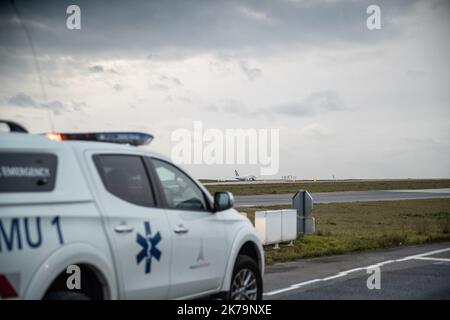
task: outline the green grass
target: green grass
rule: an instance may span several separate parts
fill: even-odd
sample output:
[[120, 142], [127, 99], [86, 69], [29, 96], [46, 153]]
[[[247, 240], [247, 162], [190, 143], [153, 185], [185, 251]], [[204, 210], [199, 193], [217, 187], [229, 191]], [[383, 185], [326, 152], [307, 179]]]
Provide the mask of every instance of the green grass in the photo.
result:
[[[292, 247], [282, 246], [280, 250], [273, 250], [270, 245], [266, 247], [266, 260], [268, 264], [295, 260], [300, 258], [330, 255], [366, 250], [380, 249], [405, 245], [419, 244], [437, 241], [450, 240], [450, 199], [429, 199], [425, 200], [414, 200], [344, 203], [328, 204], [318, 204], [314, 206], [313, 215], [316, 219], [316, 234], [297, 238]], [[240, 212], [247, 212], [249, 219], [254, 222], [254, 212], [258, 210], [270, 210], [290, 207], [288, 206], [270, 206], [272, 207], [238, 208]]]
[[215, 185], [206, 185], [205, 187], [213, 194], [218, 191], [229, 191], [236, 195], [249, 195], [272, 194], [279, 194], [294, 193], [300, 189], [308, 190], [310, 192], [327, 192], [350, 191], [384, 190], [407, 189], [420, 189], [443, 188], [450, 188], [450, 179], [428, 180], [414, 180], [380, 180], [360, 181], [356, 180], [338, 181], [319, 181], [315, 182], [311, 181], [298, 182], [258, 183], [238, 183]]
[[209, 179], [199, 179], [199, 180], [202, 184], [205, 183], [213, 183], [217, 182], [217, 180]]

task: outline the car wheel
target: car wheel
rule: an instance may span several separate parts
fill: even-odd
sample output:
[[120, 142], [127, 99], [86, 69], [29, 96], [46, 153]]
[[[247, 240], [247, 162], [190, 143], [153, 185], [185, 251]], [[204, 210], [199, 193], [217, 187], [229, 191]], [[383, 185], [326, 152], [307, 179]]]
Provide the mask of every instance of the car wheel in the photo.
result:
[[263, 284], [262, 280], [261, 273], [255, 261], [249, 257], [244, 255], [239, 255], [234, 267], [231, 281], [230, 290], [228, 293], [228, 300], [258, 300], [262, 299]]
[[86, 295], [82, 293], [78, 292], [68, 291], [54, 291], [56, 292], [51, 292], [47, 294], [44, 298], [44, 300], [90, 300], [90, 298]]

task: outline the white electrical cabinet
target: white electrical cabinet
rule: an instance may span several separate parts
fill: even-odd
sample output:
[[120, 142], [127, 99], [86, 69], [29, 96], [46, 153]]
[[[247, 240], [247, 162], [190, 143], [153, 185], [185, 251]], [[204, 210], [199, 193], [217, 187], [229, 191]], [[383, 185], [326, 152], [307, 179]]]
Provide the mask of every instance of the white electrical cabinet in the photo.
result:
[[256, 232], [263, 244], [270, 244], [277, 243], [281, 242], [282, 238], [281, 233], [281, 210], [272, 210], [268, 211], [259, 211], [255, 212], [255, 226]]
[[273, 244], [295, 240], [297, 236], [297, 214], [295, 209], [289, 209], [285, 210], [279, 210], [259, 211], [255, 212], [255, 228], [258, 236], [264, 245]]
[[281, 210], [281, 218], [282, 222], [281, 227], [281, 237], [283, 242], [295, 240], [297, 237], [297, 210], [293, 209], [284, 209], [286, 210]]

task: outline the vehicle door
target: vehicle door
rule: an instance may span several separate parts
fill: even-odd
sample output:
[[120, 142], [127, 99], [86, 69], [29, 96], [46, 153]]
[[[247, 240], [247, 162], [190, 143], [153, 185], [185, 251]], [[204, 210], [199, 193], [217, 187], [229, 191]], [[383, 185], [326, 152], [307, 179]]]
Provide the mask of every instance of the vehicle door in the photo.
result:
[[158, 178], [166, 201], [167, 215], [173, 235], [172, 250], [172, 261], [170, 269], [171, 277], [171, 285], [169, 293], [170, 298], [183, 297], [217, 289], [221, 285], [227, 260], [227, 242], [225, 234], [225, 227], [220, 212], [215, 213], [210, 210], [205, 196], [199, 186], [184, 172], [172, 164], [163, 160], [153, 158], [152, 161], [155, 174]]
[[93, 159], [92, 171], [94, 175], [97, 195], [105, 223], [106, 232], [111, 242], [115, 265], [118, 275], [121, 292], [123, 297], [129, 299], [165, 299], [168, 294], [170, 278], [171, 246], [171, 234], [165, 210], [158, 207], [158, 203], [151, 180], [150, 174], [143, 158], [139, 155], [125, 154], [90, 153], [87, 157]]

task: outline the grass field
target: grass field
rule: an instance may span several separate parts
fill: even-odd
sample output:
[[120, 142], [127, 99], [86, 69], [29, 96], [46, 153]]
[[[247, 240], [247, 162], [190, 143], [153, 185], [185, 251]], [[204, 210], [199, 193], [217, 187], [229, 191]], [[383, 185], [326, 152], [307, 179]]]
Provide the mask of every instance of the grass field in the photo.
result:
[[[318, 204], [314, 206], [313, 215], [316, 219], [316, 234], [300, 237], [295, 241], [293, 247], [281, 246], [281, 250], [273, 250], [270, 245], [266, 247], [266, 263], [290, 261], [306, 257], [330, 255], [365, 250], [379, 249], [398, 246], [424, 243], [438, 241], [450, 240], [450, 199], [428, 199], [423, 200], [386, 201], [326, 204]], [[270, 206], [272, 207], [238, 208], [240, 212], [247, 212], [249, 218], [254, 222], [254, 212], [258, 210], [267, 210], [285, 208], [290, 206]]]
[[277, 194], [294, 193], [300, 189], [306, 190], [310, 192], [327, 192], [350, 191], [386, 190], [405, 189], [420, 189], [443, 188], [450, 188], [450, 179], [428, 180], [414, 180], [377, 180], [355, 181], [327, 181], [288, 183], [290, 182], [280, 183], [237, 183], [218, 185], [206, 185], [205, 187], [213, 194], [218, 191], [229, 191], [236, 195], [250, 195], [273, 194]]

